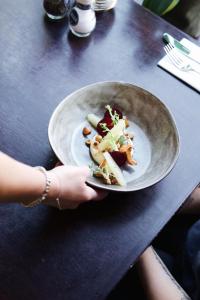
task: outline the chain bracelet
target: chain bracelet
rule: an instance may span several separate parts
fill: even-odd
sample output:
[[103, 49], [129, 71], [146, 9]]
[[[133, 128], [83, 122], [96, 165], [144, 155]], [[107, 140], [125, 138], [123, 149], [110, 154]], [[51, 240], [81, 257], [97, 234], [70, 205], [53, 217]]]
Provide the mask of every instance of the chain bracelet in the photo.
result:
[[43, 173], [45, 177], [45, 189], [41, 196], [42, 197], [40, 197], [28, 204], [20, 203], [25, 207], [34, 207], [39, 204], [40, 204], [46, 200], [50, 189], [51, 183], [51, 178], [49, 177], [47, 172], [45, 168], [41, 166], [39, 166], [35, 167], [35, 168]]

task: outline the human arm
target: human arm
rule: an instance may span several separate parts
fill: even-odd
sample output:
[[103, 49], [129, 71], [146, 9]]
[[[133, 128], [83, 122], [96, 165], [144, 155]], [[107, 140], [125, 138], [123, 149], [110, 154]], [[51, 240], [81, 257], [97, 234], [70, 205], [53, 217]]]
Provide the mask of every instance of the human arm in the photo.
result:
[[[0, 203], [22, 202], [26, 204], [30, 203], [42, 195], [45, 189], [46, 183], [45, 177], [42, 172], [35, 168], [17, 161], [1, 152], [0, 153]], [[57, 206], [55, 199], [59, 196], [63, 209], [68, 208], [75, 208], [82, 202], [101, 199], [106, 196], [106, 193], [100, 190], [95, 190], [86, 185], [86, 179], [89, 174], [89, 171], [87, 167], [59, 166], [47, 172], [48, 175], [51, 180], [50, 190], [49, 190], [47, 199], [45, 203], [53, 206]]]
[[182, 206], [179, 210], [178, 213], [185, 214], [192, 214], [199, 215], [200, 213], [200, 187], [198, 186], [190, 195], [186, 200]]
[[139, 258], [136, 264], [142, 284], [146, 293], [148, 300], [187, 300], [191, 299], [180, 286], [173, 277], [165, 265], [157, 254], [152, 247], [148, 247], [145, 251]]

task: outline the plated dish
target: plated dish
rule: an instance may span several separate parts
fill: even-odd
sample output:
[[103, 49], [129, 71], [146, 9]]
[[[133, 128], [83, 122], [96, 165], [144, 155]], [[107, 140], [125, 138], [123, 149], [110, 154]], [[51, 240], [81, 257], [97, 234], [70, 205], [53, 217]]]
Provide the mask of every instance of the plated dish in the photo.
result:
[[[93, 176], [99, 178], [103, 182], [110, 185], [115, 185], [126, 186], [126, 181], [123, 175], [123, 168], [126, 166], [133, 166], [137, 165], [137, 163], [133, 156], [134, 156], [134, 143], [133, 145], [134, 134], [127, 131], [127, 129], [129, 126], [129, 122], [127, 117], [123, 115], [119, 107], [107, 105], [106, 104], [104, 116], [100, 118], [99, 116], [91, 113], [87, 115], [87, 119], [89, 124], [95, 129], [95, 133], [91, 138], [86, 140], [85, 143], [89, 148], [90, 153], [91, 157], [95, 163], [92, 163], [90, 166]], [[91, 136], [92, 130], [88, 127], [83, 127], [83, 136], [86, 137]]]
[[[118, 135], [130, 134], [129, 141], [132, 163], [128, 163], [126, 155], [126, 163], [121, 166], [117, 164], [122, 173], [123, 181], [116, 183], [116, 178], [108, 177], [109, 183], [98, 177], [94, 177], [92, 171], [87, 184], [100, 188], [117, 191], [134, 191], [148, 187], [156, 183], [165, 177], [174, 166], [179, 154], [179, 135], [173, 118], [167, 107], [156, 97], [144, 89], [128, 83], [118, 82], [100, 82], [85, 87], [78, 90], [66, 97], [57, 107], [53, 113], [49, 123], [48, 133], [51, 146], [55, 153], [62, 163], [74, 165], [86, 165], [90, 166], [93, 159], [93, 167], [99, 167], [98, 158], [94, 159], [95, 155], [90, 146], [86, 147], [85, 143], [89, 138], [94, 145], [97, 133], [94, 125], [91, 120], [91, 116], [94, 116], [100, 120], [105, 119], [105, 113], [110, 114], [108, 109], [111, 109], [111, 114], [116, 115], [112, 108], [120, 108], [120, 112], [122, 116], [118, 121], [118, 126], [122, 129], [117, 128]], [[104, 152], [108, 161], [111, 157], [110, 152], [119, 150], [121, 147], [109, 150], [109, 146]], [[83, 128], [89, 128], [92, 134], [83, 135]], [[119, 147], [119, 139], [117, 139], [115, 147]], [[129, 126], [124, 125], [127, 118]], [[103, 130], [112, 130], [112, 128], [105, 128]], [[105, 140], [104, 136], [100, 137]], [[118, 111], [115, 112], [119, 115]]]

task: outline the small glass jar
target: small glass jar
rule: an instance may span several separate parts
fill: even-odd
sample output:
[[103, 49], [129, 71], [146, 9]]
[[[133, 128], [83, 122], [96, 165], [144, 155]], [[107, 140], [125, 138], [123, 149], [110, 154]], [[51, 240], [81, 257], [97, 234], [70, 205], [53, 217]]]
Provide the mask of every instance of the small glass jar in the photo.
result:
[[43, 6], [46, 13], [49, 18], [53, 20], [59, 20], [65, 17], [67, 13], [69, 8], [68, 5], [69, 5], [68, 1], [64, 0], [44, 0], [43, 2]]
[[117, 0], [94, 0], [93, 5], [95, 11], [102, 11], [109, 10], [115, 7], [117, 2]]

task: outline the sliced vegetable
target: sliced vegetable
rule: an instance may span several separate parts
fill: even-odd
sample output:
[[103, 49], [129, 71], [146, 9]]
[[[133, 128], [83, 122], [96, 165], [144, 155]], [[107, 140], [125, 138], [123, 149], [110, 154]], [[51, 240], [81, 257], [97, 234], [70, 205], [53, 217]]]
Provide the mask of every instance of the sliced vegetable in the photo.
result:
[[97, 125], [97, 131], [103, 138], [107, 133], [108, 131], [112, 129], [114, 125], [113, 124], [112, 120], [109, 116], [108, 118], [103, 118], [102, 121], [101, 119]]
[[123, 175], [121, 170], [114, 160], [111, 156], [109, 152], [104, 152], [103, 154], [105, 159], [106, 159], [107, 164], [114, 177], [117, 181], [117, 183], [121, 186], [126, 186], [126, 182]]
[[99, 144], [99, 151], [104, 151], [107, 149], [112, 148], [109, 150], [114, 151], [112, 150], [117, 151], [118, 149], [116, 143], [119, 139], [121, 135], [122, 136], [124, 132], [125, 126], [125, 121], [122, 119], [120, 119], [118, 123], [112, 128], [102, 140]]
[[104, 115], [103, 119], [100, 120], [97, 126], [97, 130], [100, 135], [104, 137], [107, 133], [110, 130], [118, 123], [119, 119], [123, 119], [121, 118], [123, 117], [121, 111], [114, 106], [112, 109], [109, 104], [108, 106], [107, 104], [106, 109], [107, 109]]
[[100, 165], [104, 159], [103, 153], [99, 151], [98, 146], [99, 145], [95, 138], [96, 137], [95, 135], [91, 141], [90, 146], [90, 151], [91, 155], [94, 160], [95, 161]]
[[[138, 163], [133, 159], [133, 143], [131, 134], [126, 132], [127, 122], [127, 118], [123, 116], [120, 110], [115, 107], [108, 106], [107, 104], [105, 113], [103, 119], [100, 119], [97, 115], [93, 114], [88, 114], [87, 119], [93, 127], [95, 127], [98, 133], [91, 139], [84, 142], [90, 147], [90, 153], [93, 159], [98, 165], [94, 165], [91, 168], [93, 175], [100, 178], [107, 184], [116, 184], [122, 186], [126, 186], [126, 182], [120, 167], [127, 163], [131, 165], [134, 165]], [[87, 132], [83, 135], [87, 136]]]
[[121, 152], [117, 151], [114, 151], [110, 152], [110, 154], [119, 167], [123, 166], [126, 162], [127, 158], [126, 153]]
[[92, 114], [88, 114], [87, 117], [87, 119], [91, 125], [95, 128], [96, 128], [98, 123], [99, 123], [100, 119], [97, 115], [90, 113]]
[[126, 144], [128, 145], [122, 145], [119, 150], [122, 153], [126, 154], [127, 162], [131, 165], [135, 165], [138, 163], [133, 159], [132, 154], [133, 156], [133, 148], [131, 144]]

